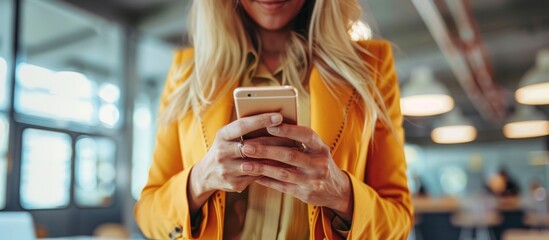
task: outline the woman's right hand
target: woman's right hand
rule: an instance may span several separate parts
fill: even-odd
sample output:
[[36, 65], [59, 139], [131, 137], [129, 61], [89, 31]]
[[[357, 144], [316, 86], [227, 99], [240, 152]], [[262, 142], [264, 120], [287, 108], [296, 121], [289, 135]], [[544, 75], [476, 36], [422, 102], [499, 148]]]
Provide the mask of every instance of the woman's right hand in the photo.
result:
[[191, 172], [187, 188], [191, 213], [195, 213], [217, 189], [228, 192], [241, 192], [250, 184], [256, 180], [259, 176], [251, 176], [243, 174], [241, 167], [244, 160], [241, 155], [241, 150], [239, 146], [241, 136], [260, 129], [278, 125], [282, 123], [282, 116], [278, 113], [268, 113], [242, 118], [234, 121], [223, 127], [217, 132], [216, 137], [211, 147], [205, 156], [200, 162], [196, 163]]

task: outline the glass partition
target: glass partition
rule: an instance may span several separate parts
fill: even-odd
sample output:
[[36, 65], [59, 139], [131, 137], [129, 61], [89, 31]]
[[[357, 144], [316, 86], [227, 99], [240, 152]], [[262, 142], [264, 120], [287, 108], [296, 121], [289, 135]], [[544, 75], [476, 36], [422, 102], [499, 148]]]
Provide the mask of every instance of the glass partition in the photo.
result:
[[132, 196], [137, 199], [148, 178], [148, 172], [152, 157], [152, 153], [154, 145], [154, 136], [156, 129], [156, 119], [158, 102], [163, 85], [170, 66], [174, 47], [157, 39], [148, 37], [142, 37], [138, 43], [137, 54], [138, 74], [139, 78], [138, 91], [135, 101], [135, 110], [133, 116], [133, 136], [132, 183], [131, 190]]
[[102, 207], [109, 206], [112, 202], [116, 186], [115, 182], [116, 172], [115, 168], [116, 146], [113, 141], [107, 138], [91, 137], [85, 136], [79, 138], [76, 143], [75, 153], [76, 157], [75, 166], [75, 201], [79, 206], [86, 207]]
[[10, 65], [12, 64], [11, 59], [12, 54], [11, 53], [13, 34], [13, 0], [0, 0], [0, 112], [4, 111], [8, 108], [10, 94], [8, 94], [10, 89], [9, 72]]
[[57, 132], [33, 129], [27, 129], [23, 131], [21, 163], [21, 179], [20, 194], [21, 198], [20, 202], [22, 207], [26, 209], [41, 209], [62, 208], [68, 206], [70, 198], [71, 160], [72, 155], [71, 140], [70, 136], [66, 134]]
[[7, 113], [8, 106], [10, 101], [9, 97], [10, 85], [11, 87], [9, 76], [10, 67], [12, 63], [11, 54], [12, 41], [13, 37], [13, 0], [0, 0], [0, 209], [6, 208], [7, 186], [7, 177], [8, 171], [7, 154], [9, 130], [9, 123]]
[[0, 113], [0, 209], [5, 208], [6, 204], [7, 182], [8, 167], [7, 160], [8, 136], [9, 124], [8, 120], [6, 116]]
[[120, 96], [120, 91], [122, 71], [121, 50], [121, 28], [105, 20], [89, 14], [65, 4], [60, 4], [55, 1], [47, 1], [29, 0], [23, 2], [22, 37], [23, 61], [17, 68], [17, 76], [15, 92], [15, 109], [18, 113], [29, 116], [54, 120], [58, 122], [69, 122], [92, 126], [99, 126], [107, 128], [118, 128], [121, 124], [122, 114]]

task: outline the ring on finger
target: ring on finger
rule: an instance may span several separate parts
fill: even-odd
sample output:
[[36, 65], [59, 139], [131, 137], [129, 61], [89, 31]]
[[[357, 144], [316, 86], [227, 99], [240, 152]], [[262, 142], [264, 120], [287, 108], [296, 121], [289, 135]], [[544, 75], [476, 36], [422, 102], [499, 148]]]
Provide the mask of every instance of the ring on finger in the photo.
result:
[[242, 149], [244, 145], [243, 142], [238, 142], [237, 145], [238, 151], [240, 155], [240, 156], [242, 159], [246, 158], [246, 156], [243, 152]]
[[300, 143], [299, 150], [300, 150], [304, 153], [307, 153], [309, 149], [304, 143]]

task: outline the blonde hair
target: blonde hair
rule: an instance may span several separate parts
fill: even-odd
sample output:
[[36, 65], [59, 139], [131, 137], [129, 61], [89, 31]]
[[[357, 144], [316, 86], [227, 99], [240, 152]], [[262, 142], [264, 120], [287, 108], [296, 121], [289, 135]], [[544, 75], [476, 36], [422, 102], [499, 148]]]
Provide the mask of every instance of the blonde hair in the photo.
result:
[[[378, 118], [393, 130], [383, 99], [372, 78], [373, 69], [365, 63], [361, 55], [369, 53], [360, 45], [352, 40], [348, 32], [353, 23], [357, 22], [361, 15], [361, 9], [357, 0], [307, 0], [297, 17], [295, 30], [291, 34], [286, 51], [281, 60], [284, 77], [283, 81], [297, 88], [300, 94], [308, 95], [302, 83], [306, 80], [307, 68], [313, 64], [317, 67], [322, 78], [334, 96], [337, 92], [338, 86], [345, 85], [353, 88], [363, 104], [361, 108], [364, 115], [363, 135], [371, 135], [375, 127], [375, 123]], [[259, 41], [247, 15], [239, 5], [238, 0], [227, 1], [211, 0], [194, 0], [191, 10], [189, 32], [191, 43], [194, 48], [194, 59], [184, 64], [181, 69], [192, 69], [190, 76], [176, 88], [170, 97], [168, 106], [161, 114], [161, 118], [169, 122], [182, 118], [191, 110], [197, 118], [210, 106], [217, 96], [222, 96], [241, 79], [248, 77], [246, 73], [249, 64], [246, 60], [250, 41]], [[177, 75], [167, 81], [175, 81], [179, 80]], [[298, 69], [294, 66], [305, 66]]]

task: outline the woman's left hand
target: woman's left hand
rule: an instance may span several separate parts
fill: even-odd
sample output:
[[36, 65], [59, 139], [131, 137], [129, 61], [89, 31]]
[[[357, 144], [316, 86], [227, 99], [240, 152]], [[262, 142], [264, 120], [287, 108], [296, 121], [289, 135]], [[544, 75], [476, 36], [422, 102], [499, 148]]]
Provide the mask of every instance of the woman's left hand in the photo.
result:
[[[248, 158], [265, 159], [261, 161], [245, 161], [241, 166], [242, 171], [250, 175], [259, 175], [264, 176], [255, 182], [268, 187], [289, 194], [311, 205], [330, 208], [344, 219], [350, 221], [352, 217], [353, 203], [352, 189], [349, 177], [335, 163], [331, 156], [330, 149], [313, 130], [307, 127], [285, 124], [267, 129], [272, 136], [290, 139], [305, 145], [305, 149], [296, 147], [280, 146], [280, 144], [269, 144], [265, 139], [256, 139], [246, 140], [242, 150]], [[275, 161], [285, 164], [269, 164], [269, 161]]]

